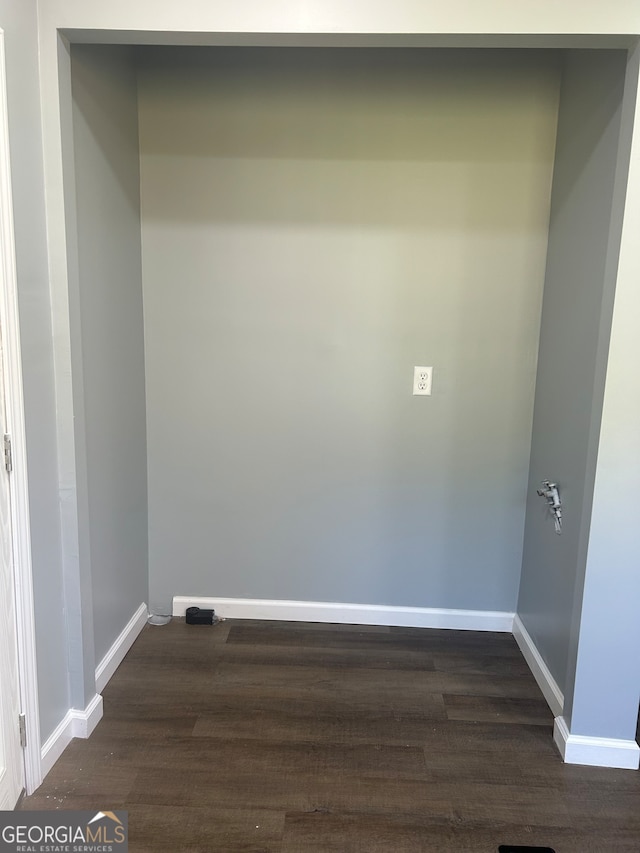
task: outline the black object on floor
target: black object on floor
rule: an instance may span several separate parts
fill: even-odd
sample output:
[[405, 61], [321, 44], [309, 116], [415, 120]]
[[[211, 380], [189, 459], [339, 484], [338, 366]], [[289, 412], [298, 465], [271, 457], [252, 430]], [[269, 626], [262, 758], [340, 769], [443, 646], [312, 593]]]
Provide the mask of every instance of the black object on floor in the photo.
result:
[[202, 609], [198, 607], [189, 607], [186, 611], [186, 624], [194, 624], [213, 625], [218, 620], [213, 609]]
[[553, 849], [549, 847], [506, 845], [500, 845], [498, 849], [498, 853], [556, 853]]

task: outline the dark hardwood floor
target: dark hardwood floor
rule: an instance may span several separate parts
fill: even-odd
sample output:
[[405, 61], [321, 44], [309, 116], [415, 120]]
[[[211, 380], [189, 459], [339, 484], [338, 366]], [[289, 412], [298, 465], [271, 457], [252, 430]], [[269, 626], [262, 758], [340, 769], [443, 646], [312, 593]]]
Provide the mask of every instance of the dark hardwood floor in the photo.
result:
[[552, 717], [512, 637], [505, 634], [307, 624], [227, 621], [216, 626], [189, 626], [175, 619], [166, 627], [147, 626], [104, 692], [104, 718], [88, 741], [74, 740], [36, 794], [23, 800], [21, 809], [125, 809], [129, 811], [130, 849], [134, 853], [229, 853], [233, 851], [277, 853], [497, 853], [499, 844], [547, 846], [559, 853], [614, 853], [640, 850], [640, 773], [563, 765], [552, 743]]

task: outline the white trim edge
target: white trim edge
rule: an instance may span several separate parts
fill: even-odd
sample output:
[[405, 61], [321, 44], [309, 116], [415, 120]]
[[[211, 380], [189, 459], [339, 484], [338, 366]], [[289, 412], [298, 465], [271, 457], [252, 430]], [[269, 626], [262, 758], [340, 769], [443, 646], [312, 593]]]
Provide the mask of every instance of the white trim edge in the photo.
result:
[[513, 635], [552, 713], [554, 717], [561, 717], [564, 707], [564, 696], [558, 685], [547, 666], [533, 640], [518, 615], [516, 614], [513, 625]]
[[103, 697], [96, 693], [84, 710], [70, 709], [43, 745], [41, 752], [41, 762], [42, 778], [46, 776], [74, 737], [88, 738], [103, 716]]
[[20, 704], [25, 717], [29, 735], [24, 754], [24, 781], [27, 794], [32, 793], [42, 781], [40, 762], [40, 732], [33, 590], [25, 423], [15, 250], [7, 99], [4, 31], [0, 29], [0, 259], [2, 282], [0, 304], [0, 320], [3, 329], [5, 357], [5, 393], [7, 430], [12, 436], [13, 470], [10, 480], [11, 502], [11, 531], [14, 565]]
[[138, 608], [98, 665], [95, 672], [96, 693], [101, 693], [113, 675], [147, 622], [148, 612], [146, 603], [142, 603]]
[[640, 748], [634, 740], [622, 740], [610, 738], [590, 737], [571, 734], [563, 716], [557, 716], [554, 723], [554, 740], [565, 763], [623, 769], [638, 770], [640, 766]]
[[188, 596], [174, 596], [172, 612], [173, 616], [184, 616], [187, 608], [194, 606], [207, 609], [214, 609], [219, 617], [226, 618], [295, 621], [450, 629], [504, 632], [511, 633], [515, 613], [496, 611], [481, 611], [344, 603], [223, 598]]

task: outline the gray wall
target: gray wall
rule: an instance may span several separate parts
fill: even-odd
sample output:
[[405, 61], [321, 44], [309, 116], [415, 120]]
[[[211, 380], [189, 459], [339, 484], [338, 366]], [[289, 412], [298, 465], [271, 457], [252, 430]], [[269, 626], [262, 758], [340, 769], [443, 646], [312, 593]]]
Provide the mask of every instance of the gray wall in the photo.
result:
[[[567, 53], [562, 83], [538, 369], [523, 561], [518, 613], [562, 691], [574, 682], [572, 675], [566, 680], [572, 636], [574, 606], [580, 607], [590, 528], [590, 521], [616, 269], [610, 261], [617, 248], [610, 250], [612, 205], [617, 162], [626, 56], [622, 51], [583, 51]], [[536, 496], [536, 489], [544, 477], [558, 481], [564, 505], [564, 530], [558, 537], [542, 500]]]
[[32, 542], [32, 548], [41, 738], [45, 740], [68, 710], [67, 644], [60, 540], [53, 359], [47, 252], [44, 210], [44, 190], [39, 96], [36, 3], [0, 0], [0, 24], [5, 34], [10, 146], [23, 370]]
[[80, 483], [84, 483], [88, 531], [80, 524], [81, 548], [85, 547], [91, 569], [95, 663], [99, 663], [141, 602], [147, 600], [147, 525], [145, 396], [141, 274], [139, 182], [136, 74], [130, 50], [118, 47], [76, 45], [72, 48], [73, 144], [75, 174], [79, 292], [79, 329], [74, 330], [81, 349], [74, 352], [74, 384], [81, 381], [82, 420], [77, 420], [77, 445], [84, 457], [78, 461]]
[[[639, 267], [634, 255], [640, 226], [640, 206], [630, 190], [640, 182], [640, 139], [632, 133], [634, 117], [638, 110], [638, 81], [640, 69], [640, 44], [629, 52], [624, 83], [619, 146], [612, 198], [612, 212], [604, 271], [605, 287], [616, 278], [615, 300], [606, 372], [606, 384], [598, 444], [598, 468], [595, 478], [588, 550], [584, 577], [580, 577], [574, 601], [572, 641], [569, 656], [567, 681], [572, 685], [563, 712], [573, 734], [616, 738], [633, 743], [636, 737], [640, 691], [640, 626], [637, 607], [640, 600], [640, 527], [638, 520], [640, 480], [640, 385], [637, 381], [637, 360], [632, 357], [638, 342], [638, 321], [640, 317]], [[605, 310], [603, 319], [608, 328], [609, 312]]]
[[[557, 111], [558, 73], [544, 53], [198, 50], [149, 53], [139, 81], [149, 483], [151, 605], [166, 609], [173, 594], [236, 596], [500, 610], [514, 610], [520, 573], [535, 371]], [[411, 397], [412, 371], [415, 364], [435, 365], [433, 397]]]

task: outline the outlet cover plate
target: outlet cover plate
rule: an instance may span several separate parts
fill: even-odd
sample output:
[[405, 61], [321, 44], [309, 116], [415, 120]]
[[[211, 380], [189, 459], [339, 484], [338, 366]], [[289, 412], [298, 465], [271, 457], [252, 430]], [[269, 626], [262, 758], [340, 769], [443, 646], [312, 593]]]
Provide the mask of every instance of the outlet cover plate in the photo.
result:
[[433, 367], [417, 366], [414, 368], [413, 391], [413, 395], [428, 396], [432, 394], [432, 387]]

